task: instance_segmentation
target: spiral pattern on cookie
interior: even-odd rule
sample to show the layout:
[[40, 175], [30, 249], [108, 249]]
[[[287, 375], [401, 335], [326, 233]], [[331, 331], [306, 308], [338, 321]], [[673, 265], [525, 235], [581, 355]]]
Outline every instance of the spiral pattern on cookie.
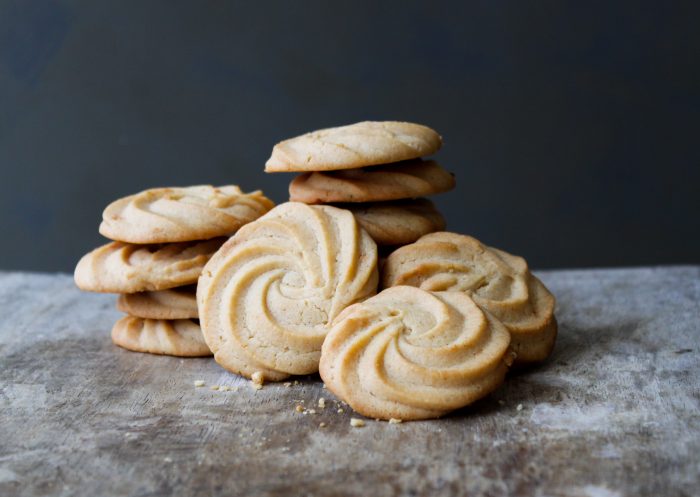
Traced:
[[364, 202], [385, 201], [420, 197], [448, 191], [454, 188], [455, 184], [454, 176], [434, 161], [412, 160], [393, 164], [338, 171], [314, 172], [299, 175], [291, 183], [289, 189], [291, 201], [299, 201], [307, 203], [351, 202]]
[[232, 234], [243, 225], [263, 215], [273, 207], [274, 203], [258, 191], [246, 194], [234, 185], [215, 187], [207, 185], [179, 188], [162, 188], [150, 189], [115, 201], [104, 210], [99, 233], [113, 240], [134, 243], [158, 243], [188, 241], [205, 239]]
[[450, 411], [467, 405], [488, 394], [501, 384], [512, 358], [509, 349], [510, 334], [500, 322], [479, 308], [464, 292], [429, 292], [413, 287], [400, 286], [387, 289], [365, 301], [349, 307], [337, 317], [323, 345], [320, 367], [320, 374], [327, 387], [359, 413], [374, 418], [424, 419], [438, 417]]
[[216, 361], [229, 370], [249, 377], [259, 371], [267, 380], [280, 380], [291, 374], [308, 374], [317, 371], [321, 345], [333, 318], [349, 305], [374, 294], [378, 283], [376, 243], [359, 227], [351, 212], [328, 206], [309, 206], [298, 203], [285, 203], [238, 231], [207, 264], [199, 281], [197, 295], [201, 322], [206, 341], [215, 354]]
[[524, 364], [543, 360], [550, 354], [555, 342], [557, 331], [557, 324], [554, 314], [555, 299], [538, 278], [531, 274], [525, 259], [485, 245], [469, 236], [445, 232], [427, 234], [413, 244], [402, 247], [390, 254], [383, 267], [382, 286], [409, 285], [432, 291], [461, 291], [470, 294], [475, 302], [490, 312], [507, 326], [512, 335], [512, 348], [517, 354], [516, 364]]
[[195, 357], [212, 356], [211, 352], [203, 338], [200, 326], [197, 322], [190, 319], [170, 320], [145, 319], [132, 316], [126, 316], [116, 322], [112, 330], [112, 340], [117, 345], [132, 351], [183, 357]]

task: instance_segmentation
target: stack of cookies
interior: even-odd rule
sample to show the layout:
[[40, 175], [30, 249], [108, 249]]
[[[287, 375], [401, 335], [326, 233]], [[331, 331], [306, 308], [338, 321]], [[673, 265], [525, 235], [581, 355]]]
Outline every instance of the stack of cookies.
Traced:
[[412, 123], [387, 121], [383, 122], [367, 122], [316, 131], [278, 143], [266, 164], [266, 172], [301, 172], [289, 185], [290, 201], [311, 204], [330, 204], [352, 211], [359, 223], [386, 253], [392, 248], [414, 242], [423, 235], [445, 229], [445, 220], [430, 201], [422, 197], [448, 191], [455, 187], [455, 178], [435, 161], [420, 159], [438, 151], [442, 144], [440, 135], [428, 127]]
[[105, 209], [99, 232], [113, 241], [90, 252], [81, 259], [75, 270], [75, 282], [84, 291], [119, 293], [117, 308], [128, 314], [114, 325], [111, 335], [114, 343], [129, 350], [179, 356], [207, 356], [212, 354], [203, 337], [199, 324], [196, 297], [196, 283], [205, 264], [231, 234], [270, 210], [274, 204], [259, 191], [245, 194], [236, 186], [195, 186], [183, 188], [165, 188], [151, 189], [115, 201]]

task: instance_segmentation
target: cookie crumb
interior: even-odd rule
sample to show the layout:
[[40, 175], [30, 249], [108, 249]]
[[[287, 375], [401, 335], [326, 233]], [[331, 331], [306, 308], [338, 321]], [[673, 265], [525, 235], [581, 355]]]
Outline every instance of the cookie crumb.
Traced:
[[299, 381], [298, 380], [294, 380], [293, 384], [295, 385], [299, 385]]
[[394, 418], [390, 418], [389, 420], [389, 424], [398, 424], [402, 423], [403, 420], [402, 419]]
[[340, 407], [337, 411], [338, 414], [342, 414], [344, 411], [345, 410], [341, 408]]
[[230, 391], [231, 389], [231, 387], [226, 385], [223, 385], [219, 387], [219, 391]]
[[363, 420], [356, 418], [351, 418], [350, 423], [351, 426], [354, 427], [363, 427], [365, 426], [365, 422]]
[[263, 373], [259, 371], [255, 371], [251, 376], [251, 387], [256, 390], [259, 390], [263, 388], [264, 378]]
[[516, 408], [517, 411], [522, 411], [523, 407], [523, 405], [522, 404], [518, 404]]
[[214, 390], [215, 391], [219, 390], [219, 385], [212, 385], [211, 387], [210, 385], [210, 390]]
[[307, 412], [310, 414], [316, 414], [316, 410], [314, 409], [309, 409]]
[[164, 460], [165, 463], [171, 463], [173, 462], [172, 458], [168, 457], [165, 457]]
[[326, 400], [322, 397], [318, 399], [318, 407], [323, 409], [324, 408], [326, 407], [325, 401]]
[[304, 412], [304, 407], [301, 405], [299, 404], [295, 406], [295, 411], [300, 413], [303, 412]]
[[325, 422], [321, 422], [320, 424], [319, 422], [319, 427], [322, 428], [326, 427], [326, 423]]
[[197, 387], [201, 387], [205, 386], [205, 382], [202, 380], [195, 380], [194, 382], [194, 386]]
[[322, 386], [323, 389], [327, 389], [327, 387], [325, 383], [323, 383]]
[[290, 388], [292, 385], [292, 383], [290, 382], [285, 382], [284, 385], [284, 387]]

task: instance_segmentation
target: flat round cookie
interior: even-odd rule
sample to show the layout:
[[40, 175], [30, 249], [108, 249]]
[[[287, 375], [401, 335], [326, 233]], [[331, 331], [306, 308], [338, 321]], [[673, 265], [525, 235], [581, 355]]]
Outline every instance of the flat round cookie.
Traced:
[[445, 226], [445, 221], [432, 202], [426, 199], [408, 200], [363, 204], [337, 204], [337, 206], [352, 211], [358, 222], [380, 246], [397, 246], [412, 243], [425, 234], [443, 230]]
[[323, 344], [320, 365], [320, 374], [327, 388], [358, 412], [371, 418], [412, 420], [434, 418], [472, 403], [496, 389], [502, 382], [512, 359], [509, 349], [510, 335], [502, 323], [479, 308], [465, 292], [429, 292], [413, 287], [399, 286], [387, 289], [365, 301], [346, 308], [335, 320]]
[[365, 231], [361, 229], [350, 211], [328, 206], [310, 206], [299, 203], [286, 203], [278, 206], [259, 219], [241, 228], [207, 264], [198, 283], [197, 298], [204, 337], [220, 365], [233, 372], [249, 377], [258, 372], [266, 379], [276, 381], [293, 374], [309, 374], [317, 371], [322, 343], [333, 319], [346, 307], [375, 294], [378, 281], [376, 244]]
[[146, 245], [137, 245], [119, 242], [111, 242], [96, 249], [82, 257], [75, 269], [74, 278], [77, 286], [82, 290], [95, 292], [128, 293], [162, 290], [196, 283], [203, 267], [224, 242], [224, 237], [204, 241]]
[[149, 189], [117, 200], [109, 205], [103, 212], [103, 220], [99, 229], [102, 235], [116, 241], [144, 244], [202, 240], [232, 234], [243, 225], [259, 217], [271, 209], [275, 204], [259, 191], [245, 194], [235, 185], [216, 187], [208, 185], [199, 186]]
[[158, 291], [150, 291], [120, 295], [117, 302], [117, 309], [132, 316], [151, 319], [187, 319], [198, 318], [198, 312], [196, 298], [196, 284]]
[[438, 151], [442, 144], [442, 139], [438, 133], [426, 126], [406, 122], [384, 121], [368, 121], [345, 126], [330, 128], [311, 132], [279, 143], [274, 146], [271, 156], [266, 163], [266, 172], [292, 172], [323, 171], [358, 168], [368, 166], [396, 162], [431, 155]]
[[399, 163], [339, 171], [317, 172], [301, 174], [292, 181], [289, 188], [290, 200], [313, 204], [318, 203], [385, 201], [420, 197], [448, 191], [455, 187], [455, 177], [434, 161], [412, 160]]
[[203, 338], [199, 324], [195, 321], [187, 319], [175, 320], [161, 320], [147, 319], [131, 316], [125, 316], [116, 322], [112, 330], [112, 339], [115, 344], [123, 348], [137, 352], [184, 357], [203, 357], [212, 355]]
[[548, 357], [553, 348], [557, 333], [557, 323], [554, 315], [555, 299], [538, 278], [531, 274], [524, 259], [487, 246], [469, 236], [446, 232], [439, 232], [426, 235], [413, 244], [402, 247], [391, 253], [383, 264], [382, 286], [409, 285], [432, 291], [459, 291], [468, 293], [474, 301], [503, 322], [512, 335], [511, 347], [517, 355], [516, 364], [521, 365], [542, 361]]

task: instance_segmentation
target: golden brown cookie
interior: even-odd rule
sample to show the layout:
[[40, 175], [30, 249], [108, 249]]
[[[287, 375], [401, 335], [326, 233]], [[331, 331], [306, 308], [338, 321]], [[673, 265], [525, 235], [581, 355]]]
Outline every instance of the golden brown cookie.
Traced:
[[446, 232], [440, 232], [426, 235], [413, 244], [402, 247], [391, 253], [383, 265], [382, 286], [409, 285], [432, 291], [459, 291], [468, 293], [477, 303], [505, 324], [512, 336], [511, 348], [517, 353], [516, 364], [521, 365], [541, 361], [547, 358], [553, 349], [557, 333], [557, 323], [554, 315], [555, 299], [538, 278], [531, 274], [524, 259], [487, 246], [469, 236]]
[[161, 320], [147, 319], [131, 316], [126, 316], [116, 322], [112, 330], [112, 339], [115, 344], [126, 349], [137, 352], [185, 357], [199, 357], [212, 355], [203, 338], [199, 324], [195, 321], [187, 319], [175, 320]]
[[102, 235], [113, 240], [134, 243], [159, 243], [201, 240], [232, 234], [241, 226], [259, 217], [271, 209], [275, 205], [259, 191], [245, 194], [235, 185], [215, 187], [208, 185], [150, 189], [117, 200], [109, 205], [103, 212], [103, 219], [99, 230]]
[[434, 161], [412, 160], [399, 163], [339, 171], [317, 172], [301, 174], [292, 181], [289, 188], [291, 201], [298, 201], [311, 204], [322, 203], [365, 202], [385, 201], [420, 197], [448, 191], [455, 187], [455, 177]]
[[309, 374], [317, 371], [321, 345], [333, 318], [349, 305], [374, 295], [378, 281], [376, 244], [358, 224], [349, 211], [329, 206], [310, 206], [299, 203], [286, 203], [278, 206], [264, 216], [240, 229], [207, 264], [198, 283], [197, 297], [203, 334], [218, 363], [228, 370], [250, 377], [258, 371], [267, 380], [280, 380], [291, 374]]
[[281, 142], [274, 146], [272, 153], [266, 164], [266, 172], [290, 172], [323, 171], [358, 168], [368, 166], [402, 161], [434, 154], [442, 146], [442, 139], [435, 131], [425, 126], [413, 123], [388, 121], [374, 122], [368, 121], [345, 126], [325, 129], [312, 132]]
[[479, 308], [465, 292], [429, 292], [414, 287], [396, 286], [385, 290], [365, 301], [346, 308], [335, 320], [322, 348], [320, 374], [327, 388], [361, 414], [372, 418], [412, 420], [440, 417], [450, 411], [467, 405], [491, 392], [501, 384], [512, 359], [509, 347], [510, 336], [503, 324]]
[[398, 201], [363, 204], [335, 204], [339, 207], [350, 210], [355, 216], [358, 222], [380, 246], [398, 246], [414, 242], [422, 236], [429, 233], [445, 229], [445, 221], [442, 215], [438, 212], [433, 203], [426, 199], [415, 199]]
[[117, 308], [121, 311], [136, 317], [152, 319], [189, 319], [198, 318], [198, 312], [196, 298], [196, 284], [159, 291], [151, 291], [127, 294], [121, 294], [117, 302]]
[[84, 291], [119, 293], [131, 293], [166, 289], [196, 283], [203, 267], [209, 259], [224, 242], [224, 237], [205, 241], [147, 245], [137, 245], [118, 242], [112, 242], [102, 246], [85, 255], [79, 262], [75, 270], [74, 277], [77, 286]]

